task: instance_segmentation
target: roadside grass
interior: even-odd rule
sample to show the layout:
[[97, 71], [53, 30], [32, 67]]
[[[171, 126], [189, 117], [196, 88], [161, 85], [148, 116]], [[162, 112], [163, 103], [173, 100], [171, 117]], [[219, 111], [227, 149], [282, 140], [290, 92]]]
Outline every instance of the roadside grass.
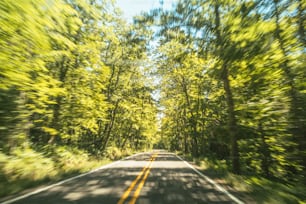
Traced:
[[123, 150], [120, 149], [116, 147], [111, 147], [107, 148], [104, 156], [107, 158], [109, 158], [111, 160], [118, 160], [125, 157], [133, 154], [136, 153], [136, 152], [131, 149], [127, 148]]
[[[270, 179], [267, 179], [258, 175], [236, 175], [229, 172], [227, 164], [225, 160], [211, 160], [207, 158], [199, 158], [197, 159], [191, 159], [197, 165], [198, 165], [203, 172], [205, 174], [213, 179], [219, 179], [224, 180], [226, 184], [232, 187], [235, 191], [240, 192], [252, 198], [256, 203], [265, 204], [306, 204], [306, 185], [298, 182], [287, 182]], [[190, 156], [188, 157], [190, 162]]]
[[107, 158], [97, 158], [89, 157], [86, 153], [74, 148], [64, 147], [47, 147], [49, 148], [42, 151], [36, 151], [30, 148], [15, 149], [9, 156], [0, 152], [0, 198], [3, 197], [18, 193], [28, 188], [35, 187], [44, 184], [50, 184], [60, 180], [74, 176], [88, 171], [111, 162], [111, 160]]

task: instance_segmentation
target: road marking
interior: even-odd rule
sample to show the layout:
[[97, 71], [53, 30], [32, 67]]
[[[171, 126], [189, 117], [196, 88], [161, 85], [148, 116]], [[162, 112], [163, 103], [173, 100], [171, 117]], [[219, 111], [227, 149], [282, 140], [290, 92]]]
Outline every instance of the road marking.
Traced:
[[[125, 201], [129, 196], [131, 192], [134, 188], [137, 183], [141, 178], [144, 174], [144, 178], [146, 179], [148, 175], [148, 171], [151, 167], [151, 166], [157, 155], [158, 154], [153, 154], [150, 159], [150, 160], [145, 166], [135, 179], [130, 185], [128, 189], [124, 192], [117, 204], [123, 204]], [[133, 200], [134, 199], [136, 191], [135, 192], [133, 196]], [[143, 178], [140, 183], [144, 182], [144, 180]], [[136, 190], [138, 190], [140, 184], [139, 184]], [[135, 198], [134, 203], [136, 202], [137, 196], [136, 199]], [[132, 201], [130, 201], [129, 204], [131, 204]], [[141, 187], [143, 186], [143, 183], [142, 185]], [[138, 193], [139, 196], [139, 192], [138, 191]], [[140, 189], [139, 191], [141, 190], [141, 188]]]
[[225, 189], [213, 181], [213, 180], [206, 176], [202, 173], [196, 169], [186, 161], [184, 160], [179, 156], [175, 154], [172, 155], [174, 155], [182, 161], [189, 167], [195, 171], [196, 173], [202, 177], [207, 181], [213, 185], [220, 191], [224, 193], [235, 202], [238, 204], [243, 204], [245, 203], [230, 193]]
[[137, 199], [139, 196], [141, 190], [150, 172], [150, 170], [152, 166], [153, 162], [157, 156], [157, 154], [153, 155], [152, 159], [148, 168], [147, 169], [145, 174], [143, 178], [139, 184], [136, 190], [135, 191], [133, 196], [130, 202], [128, 203], [131, 204], [135, 204]]
[[120, 199], [117, 204], [123, 204], [123, 203], [129, 195], [132, 190], [140, 179], [146, 170], [150, 163], [146, 164], [146, 165], [138, 175], [134, 181], [133, 181], [129, 187], [124, 193]]
[[50, 189], [56, 186], [58, 186], [73, 180], [80, 178], [98, 171], [104, 169], [108, 168], [119, 163], [124, 160], [129, 159], [131, 158], [145, 153], [141, 152], [143, 153], [138, 153], [127, 157], [112, 163], [105, 165], [93, 170], [86, 173], [81, 174], [70, 178], [59, 182], [45, 187], [43, 188], [38, 189], [34, 191], [17, 197], [0, 203], [1, 204], [10, 204], [19, 200], [21, 200], [28, 197], [42, 192]]

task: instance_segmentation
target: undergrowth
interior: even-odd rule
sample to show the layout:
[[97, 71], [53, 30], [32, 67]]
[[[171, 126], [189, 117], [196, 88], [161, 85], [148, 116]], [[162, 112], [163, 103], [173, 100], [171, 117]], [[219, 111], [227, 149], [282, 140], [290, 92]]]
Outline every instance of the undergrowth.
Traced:
[[55, 182], [71, 176], [85, 172], [103, 165], [121, 157], [129, 152], [120, 153], [118, 152], [114, 155], [111, 153], [102, 158], [94, 158], [89, 156], [84, 152], [78, 149], [65, 146], [61, 146], [53, 147], [47, 146], [39, 151], [36, 151], [30, 148], [20, 148], [16, 149], [9, 154], [10, 155], [0, 152], [0, 197], [11, 195], [19, 192], [28, 188], [37, 186], [42, 184]]
[[105, 157], [110, 159], [113, 160], [117, 160], [122, 158], [133, 154], [134, 152], [133, 150], [128, 148], [123, 150], [120, 149], [116, 147], [108, 147], [105, 152]]
[[238, 192], [244, 193], [252, 198], [256, 203], [265, 204], [306, 204], [306, 185], [301, 182], [290, 182], [264, 178], [263, 176], [257, 175], [247, 174], [237, 175], [230, 173], [228, 165], [225, 160], [214, 160], [206, 158], [193, 159], [193, 161], [199, 166], [204, 173], [212, 178], [225, 180], [226, 184], [234, 188]]

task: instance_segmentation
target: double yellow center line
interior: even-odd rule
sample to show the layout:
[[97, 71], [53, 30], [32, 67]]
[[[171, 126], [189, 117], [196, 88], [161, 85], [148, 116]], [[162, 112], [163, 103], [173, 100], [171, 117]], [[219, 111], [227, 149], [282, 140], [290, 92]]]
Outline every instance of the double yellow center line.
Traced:
[[141, 180], [138, 185], [134, 192], [134, 193], [131, 199], [128, 203], [129, 204], [135, 204], [137, 199], [139, 196], [141, 190], [150, 172], [153, 162], [156, 158], [157, 157], [157, 153], [151, 156], [150, 161], [142, 170], [139, 174], [131, 184], [127, 190], [125, 191], [120, 199], [117, 204], [123, 204], [129, 196], [131, 192], [134, 188], [140, 179], [142, 179]]

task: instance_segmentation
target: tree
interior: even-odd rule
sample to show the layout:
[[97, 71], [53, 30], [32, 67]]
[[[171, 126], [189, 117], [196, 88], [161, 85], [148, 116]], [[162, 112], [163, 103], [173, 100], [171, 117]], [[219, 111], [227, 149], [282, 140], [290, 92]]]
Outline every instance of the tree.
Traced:
[[[261, 173], [268, 177], [276, 174], [283, 175], [289, 172], [288, 168], [293, 168], [299, 169], [294, 161], [285, 158], [293, 156], [285, 150], [296, 152], [302, 161], [304, 138], [297, 135], [304, 135], [304, 108], [297, 104], [303, 104], [305, 88], [300, 80], [305, 74], [301, 67], [301, 58], [303, 54], [301, 26], [302, 19], [301, 15], [303, 4], [299, 1], [292, 2], [286, 1], [253, 1], [179, 1], [171, 11], [154, 10], [150, 13], [144, 15], [143, 21], [159, 27], [157, 35], [160, 41], [160, 55], [157, 59], [164, 62], [160, 66], [159, 76], [165, 81], [161, 88], [163, 94], [161, 98], [164, 117], [163, 133], [169, 137], [172, 148], [176, 149], [184, 149], [188, 153], [188, 144], [183, 148], [183, 144], [189, 143], [189, 134], [196, 133], [196, 140], [200, 141], [199, 152], [209, 154], [216, 153], [219, 158], [228, 158], [228, 154], [219, 150], [230, 148], [231, 152], [230, 157], [233, 172], [238, 173], [242, 170], [250, 170]], [[181, 77], [174, 71], [183, 68], [191, 53], [194, 53], [197, 59], [203, 60], [197, 67], [186, 65], [186, 71]], [[191, 85], [197, 80], [192, 76], [200, 76], [198, 87], [194, 89]], [[200, 96], [197, 100], [191, 100], [196, 93]], [[202, 148], [210, 150], [203, 152]], [[295, 149], [298, 143], [299, 150]], [[176, 100], [171, 99], [176, 96]]]
[[50, 109], [47, 108], [53, 103], [52, 98], [58, 95], [61, 90], [57, 88], [58, 82], [51, 77], [46, 65], [45, 60], [46, 55], [51, 51], [51, 46], [46, 35], [44, 25], [48, 22], [48, 18], [44, 16], [46, 5], [44, 1], [37, 0], [18, 3], [10, 1], [2, 1], [0, 7], [1, 16], [0, 20], [1, 26], [0, 42], [1, 48], [1, 66], [0, 64], [1, 80], [0, 86], [1, 92], [1, 111], [3, 114], [1, 117], [1, 125], [4, 137], [1, 141], [1, 147], [9, 151], [10, 148], [16, 147], [26, 142], [26, 137], [33, 126], [39, 119], [34, 116], [42, 113], [47, 118], [50, 114]]

